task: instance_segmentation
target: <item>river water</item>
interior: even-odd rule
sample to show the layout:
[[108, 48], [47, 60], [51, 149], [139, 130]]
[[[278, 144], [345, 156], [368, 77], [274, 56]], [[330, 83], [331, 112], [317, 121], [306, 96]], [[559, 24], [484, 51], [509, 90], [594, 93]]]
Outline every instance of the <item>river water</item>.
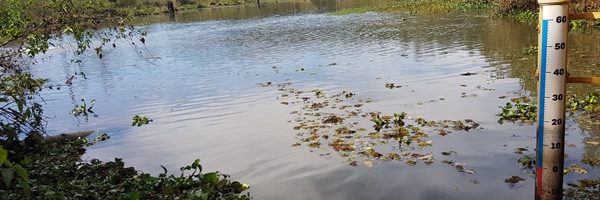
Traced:
[[[43, 92], [49, 133], [58, 133], [82, 130], [98, 130], [109, 134], [111, 139], [92, 146], [83, 159], [110, 160], [115, 157], [124, 158], [126, 164], [147, 172], [160, 173], [162, 164], [173, 172], [197, 158], [201, 159], [204, 169], [210, 171], [218, 170], [251, 185], [250, 193], [257, 199], [533, 199], [534, 178], [516, 162], [522, 155], [514, 153], [516, 148], [526, 147], [525, 155], [533, 153], [535, 145], [535, 126], [510, 123], [499, 124], [497, 114], [510, 98], [535, 94], [535, 56], [524, 55], [521, 49], [537, 45], [535, 26], [475, 13], [412, 15], [405, 13], [366, 13], [337, 16], [329, 13], [341, 9], [375, 4], [367, 1], [345, 0], [264, 4], [260, 9], [255, 6], [228, 7], [181, 13], [174, 18], [156, 16], [139, 19], [139, 29], [148, 32], [146, 45], [134, 49], [124, 41], [118, 42], [116, 49], [106, 50], [102, 60], [92, 54], [75, 57], [68, 48], [57, 48], [50, 50], [35, 69], [37, 75], [49, 78], [52, 83], [62, 83], [76, 72], [84, 72], [87, 79], [77, 75], [73, 85]], [[414, 151], [434, 156], [431, 165], [419, 160], [415, 166], [406, 164], [407, 158], [397, 161], [362, 158], [357, 155], [358, 166], [351, 166], [348, 161], [356, 156], [344, 157], [325, 144], [313, 149], [299, 139], [300, 130], [294, 130], [300, 117], [295, 111], [303, 112], [302, 102], [287, 96], [276, 84], [291, 84], [285, 87], [308, 91], [318, 89], [328, 95], [350, 90], [362, 105], [362, 112], [379, 111], [386, 114], [405, 112], [411, 117], [422, 117], [429, 120], [453, 120], [472, 119], [480, 123], [481, 129], [454, 132], [445, 136], [427, 132], [433, 145]], [[571, 118], [567, 125], [566, 166], [577, 164], [588, 169], [588, 174], [567, 174], [565, 182], [600, 176], [600, 169], [581, 163], [582, 158], [599, 158], [599, 147], [582, 143], [598, 134], [582, 128]], [[571, 36], [571, 73], [577, 75], [600, 74], [599, 34], [595, 32], [573, 32]], [[82, 98], [96, 101], [93, 109], [98, 117], [76, 118], [68, 113]], [[142, 127], [131, 127], [131, 117], [137, 114], [146, 115], [154, 121]], [[342, 124], [373, 130], [367, 118], [345, 120]], [[503, 181], [510, 176], [520, 176], [527, 179], [511, 187]], [[443, 164], [441, 160], [451, 160], [474, 173], [459, 172], [454, 166]], [[573, 92], [598, 91], [598, 87], [573, 85]], [[394, 151], [391, 144], [374, 147], [383, 152]], [[385, 83], [394, 83], [403, 87], [391, 89], [385, 87]], [[81, 65], [71, 63], [71, 59], [82, 59]], [[447, 157], [440, 152], [456, 151]], [[375, 161], [370, 167], [365, 160]]]

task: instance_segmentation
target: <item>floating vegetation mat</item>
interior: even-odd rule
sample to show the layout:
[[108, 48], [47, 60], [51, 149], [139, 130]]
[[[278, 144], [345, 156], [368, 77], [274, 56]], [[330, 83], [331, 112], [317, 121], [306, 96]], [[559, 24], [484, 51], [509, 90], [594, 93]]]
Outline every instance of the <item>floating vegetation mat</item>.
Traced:
[[[434, 152], [429, 148], [436, 144], [436, 139], [453, 134], [480, 133], [479, 129], [483, 129], [477, 121], [471, 119], [455, 120], [432, 120], [414, 116], [402, 111], [390, 112], [385, 112], [369, 109], [369, 104], [375, 100], [350, 91], [331, 92], [318, 89], [300, 89], [294, 88], [291, 82], [278, 83], [267, 82], [258, 84], [262, 87], [277, 89], [280, 93], [276, 99], [284, 106], [292, 108], [291, 118], [288, 122], [293, 124], [296, 142], [290, 145], [294, 148], [305, 148], [322, 156], [341, 158], [345, 164], [352, 166], [374, 167], [384, 162], [398, 162], [408, 166], [440, 164], [455, 169], [457, 173], [468, 174], [476, 174], [476, 170], [463, 163], [454, 160], [458, 152], [451, 150], [438, 152]], [[501, 107], [502, 112], [498, 114], [500, 124], [507, 121], [517, 123], [521, 125], [532, 125], [537, 118], [537, 107], [533, 100], [528, 97], [517, 97], [512, 99], [505, 106]], [[581, 99], [570, 95], [567, 104], [567, 110], [573, 115], [577, 115], [580, 123], [592, 127], [597, 126], [599, 113], [598, 93], [593, 93]], [[504, 181], [510, 188], [521, 187], [528, 177], [535, 177], [535, 163], [534, 150], [527, 147], [518, 147], [513, 152], [521, 157], [516, 160], [522, 167], [525, 176], [508, 176]], [[590, 194], [588, 190], [598, 189], [596, 185], [584, 181], [577, 184], [570, 184], [565, 195], [577, 196]], [[590, 169], [576, 164], [572, 164], [564, 169], [564, 174], [586, 174]], [[594, 158], [581, 160], [584, 165], [598, 166], [598, 159]], [[599, 145], [600, 137], [591, 137], [584, 142], [588, 145]], [[395, 83], [386, 83], [385, 87], [391, 89], [402, 87]], [[477, 86], [478, 89], [492, 91], [493, 89]], [[479, 184], [479, 180], [471, 179], [472, 184]], [[463, 93], [463, 97], [473, 97]], [[501, 95], [500, 99], [508, 98]], [[445, 100], [441, 97], [439, 101]]]
[[[599, 103], [600, 94], [596, 93], [590, 93], [585, 97], [579, 98], [575, 95], [571, 95], [567, 98], [566, 109], [570, 114], [572, 116], [577, 115], [577, 120], [580, 125], [587, 129], [600, 126], [600, 101]], [[498, 114], [499, 118], [498, 122], [501, 124], [506, 121], [515, 122], [531, 125], [534, 124], [537, 119], [537, 105], [528, 97], [523, 96], [523, 97], [512, 98], [505, 106], [501, 107], [502, 111]], [[561, 96], [555, 96], [552, 98], [564, 98]]]
[[[430, 139], [430, 135], [439, 135], [443, 136], [454, 133], [471, 131], [475, 129], [481, 129], [478, 122], [470, 119], [458, 120], [427, 120], [423, 118], [413, 117], [404, 112], [390, 113], [384, 113], [377, 111], [364, 110], [363, 107], [373, 101], [349, 91], [342, 91], [332, 94], [327, 94], [323, 91], [318, 89], [310, 90], [301, 90], [293, 88], [290, 82], [276, 84], [269, 83], [260, 85], [264, 87], [276, 87], [281, 93], [277, 99], [285, 106], [295, 106], [299, 109], [290, 113], [293, 117], [289, 122], [294, 124], [293, 128], [296, 132], [295, 137], [298, 141], [291, 146], [298, 147], [304, 146], [313, 151], [317, 149], [330, 152], [319, 154], [324, 156], [337, 155], [345, 159], [347, 164], [354, 166], [362, 165], [368, 167], [372, 167], [377, 164], [386, 161], [399, 161], [411, 166], [421, 163], [429, 165], [437, 161], [435, 155], [446, 156], [457, 153], [455, 151], [443, 152], [435, 154], [426, 150], [435, 143]], [[455, 168], [459, 172], [471, 174], [476, 172], [472, 169], [467, 169], [463, 163], [443, 159], [444, 163]]]

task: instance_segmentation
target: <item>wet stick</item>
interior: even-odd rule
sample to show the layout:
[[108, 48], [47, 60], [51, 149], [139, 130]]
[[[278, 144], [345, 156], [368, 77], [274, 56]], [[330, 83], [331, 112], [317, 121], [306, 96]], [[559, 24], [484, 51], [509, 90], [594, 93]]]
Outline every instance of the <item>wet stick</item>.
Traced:
[[170, 17], [174, 17], [175, 15], [176, 10], [175, 7], [174, 2], [172, 0], [168, 0], [166, 6], [167, 4], [167, 6], [169, 13]]

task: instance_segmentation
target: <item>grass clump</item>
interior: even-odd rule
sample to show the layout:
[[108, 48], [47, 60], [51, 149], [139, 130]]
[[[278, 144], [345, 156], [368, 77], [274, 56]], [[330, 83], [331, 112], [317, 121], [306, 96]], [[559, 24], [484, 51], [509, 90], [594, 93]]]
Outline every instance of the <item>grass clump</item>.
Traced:
[[522, 11], [536, 11], [538, 7], [538, 4], [536, 0], [494, 0], [494, 2], [497, 6], [496, 7], [496, 11], [499, 13], [516, 13]]
[[584, 30], [592, 28], [600, 29], [600, 20], [570, 20], [569, 25], [570, 29], [573, 30]]
[[494, 7], [494, 5], [491, 1], [485, 0], [463, 0], [457, 4], [456, 8], [461, 11], [465, 11], [480, 10], [489, 9]]
[[375, 7], [358, 7], [356, 8], [351, 8], [339, 10], [329, 14], [337, 16], [352, 14], [357, 14], [369, 12], [377, 11], [377, 8]]
[[539, 14], [537, 11], [533, 10], [513, 10], [503, 15], [506, 15], [512, 17], [518, 21], [523, 23], [527, 23], [532, 24], [537, 22]]
[[371, 12], [407, 12], [420, 14], [445, 12], [464, 11], [470, 11], [488, 9], [493, 7], [493, 5], [490, 1], [484, 0], [414, 0], [399, 0], [390, 3], [384, 6], [372, 7], [364, 7], [344, 9], [332, 13], [332, 15], [343, 15], [360, 13]]
[[467, 11], [480, 10], [490, 8], [493, 6], [490, 1], [478, 0], [410, 0], [406, 1], [397, 1], [386, 6], [379, 10], [386, 11], [402, 11], [414, 13], [435, 13], [446, 12], [463, 11]]
[[536, 0], [494, 0], [495, 8], [495, 12], [499, 15], [511, 17], [520, 22], [532, 24], [537, 22], [538, 18], [538, 4]]

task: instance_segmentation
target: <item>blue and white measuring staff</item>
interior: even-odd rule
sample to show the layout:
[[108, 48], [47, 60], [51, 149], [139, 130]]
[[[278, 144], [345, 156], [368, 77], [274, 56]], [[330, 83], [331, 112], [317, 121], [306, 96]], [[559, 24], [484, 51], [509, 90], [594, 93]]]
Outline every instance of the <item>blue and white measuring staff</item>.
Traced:
[[540, 7], [540, 23], [538, 63], [539, 80], [538, 91], [538, 121], [536, 153], [536, 185], [535, 196], [536, 200], [558, 199], [562, 199], [562, 188], [564, 161], [565, 101], [566, 73], [568, 20], [568, 10], [569, 0], [538, 0]]

